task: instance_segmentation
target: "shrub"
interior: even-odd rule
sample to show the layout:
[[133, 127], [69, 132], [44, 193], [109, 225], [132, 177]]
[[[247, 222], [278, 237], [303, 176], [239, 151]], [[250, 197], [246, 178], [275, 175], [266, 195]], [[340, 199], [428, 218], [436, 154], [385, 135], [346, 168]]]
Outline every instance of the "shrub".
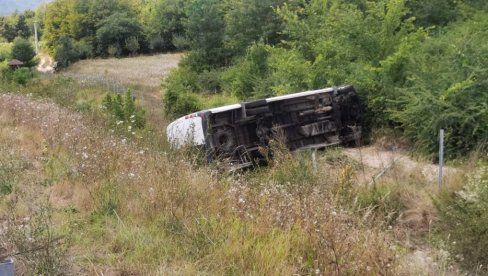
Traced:
[[137, 38], [133, 36], [125, 40], [125, 48], [133, 55], [134, 55], [139, 51], [140, 47], [140, 45]]
[[13, 81], [17, 83], [22, 85], [26, 85], [29, 80], [33, 78], [33, 73], [31, 69], [27, 68], [23, 67], [25, 68], [20, 68], [14, 71], [13, 75], [12, 76]]
[[228, 91], [240, 99], [259, 98], [264, 98], [272, 95], [271, 84], [269, 77], [269, 72], [268, 59], [270, 52], [270, 48], [263, 44], [255, 44], [248, 49], [246, 55], [233, 66], [222, 74], [222, 84], [225, 91]]
[[202, 105], [198, 97], [194, 94], [190, 92], [186, 92], [180, 93], [176, 91], [168, 91], [164, 94], [164, 105], [166, 114], [167, 114], [174, 118], [180, 117], [187, 114], [201, 110]]
[[12, 47], [11, 57], [14, 59], [20, 60], [29, 66], [33, 66], [35, 65], [34, 58], [36, 54], [32, 44], [27, 40], [19, 37], [14, 40]]
[[166, 91], [163, 99], [164, 103], [165, 113], [174, 118], [199, 110], [202, 106], [197, 96], [191, 93], [197, 90], [198, 75], [193, 71], [187, 67], [181, 67], [172, 71], [164, 82], [163, 87]]
[[145, 127], [146, 120], [145, 119], [145, 111], [142, 109], [137, 107], [135, 100], [130, 89], [125, 93], [124, 97], [120, 94], [115, 95], [107, 94], [103, 101], [103, 106], [105, 110], [112, 118], [116, 120], [117, 125], [123, 124], [124, 128], [126, 127], [130, 133], [134, 129], [141, 129]]
[[485, 165], [476, 173], [468, 177], [467, 181], [463, 188], [459, 191], [454, 192], [450, 191], [444, 193], [436, 203], [437, 207], [439, 211], [440, 219], [436, 226], [441, 236], [454, 256], [458, 256], [460, 262], [466, 269], [474, 271], [482, 268], [486, 273], [486, 268], [488, 264], [488, 225], [488, 166]]
[[181, 35], [173, 35], [173, 39], [172, 42], [176, 49], [180, 51], [188, 50], [190, 46], [189, 45], [189, 41], [185, 36]]
[[198, 76], [197, 80], [196, 85], [199, 91], [216, 93], [221, 91], [221, 83], [220, 78], [221, 72], [218, 70], [206, 70], [201, 73]]
[[152, 51], [159, 52], [163, 51], [165, 48], [165, 43], [164, 38], [162, 38], [159, 34], [158, 36], [152, 37], [149, 41], [149, 47]]
[[[109, 54], [111, 56], [117, 56], [123, 54], [127, 54], [128, 52], [122, 50], [126, 49], [130, 51], [130, 49], [124, 47], [127, 40], [131, 40], [131, 37], [139, 38], [143, 37], [141, 24], [137, 20], [126, 13], [121, 13], [117, 12], [101, 21], [98, 29], [96, 32], [96, 37], [98, 48], [98, 53], [101, 55]], [[117, 48], [117, 51], [113, 50]], [[134, 43], [134, 45], [133, 51], [135, 47]]]
[[488, 105], [488, 84], [484, 81], [488, 76], [487, 72], [484, 68], [488, 66], [487, 58], [488, 46], [488, 15], [477, 15], [471, 20], [463, 21], [449, 26], [444, 33], [435, 39], [429, 39], [416, 51], [409, 56], [406, 75], [408, 80], [402, 88], [391, 91], [389, 98], [394, 104], [389, 111], [393, 120], [401, 125], [405, 136], [415, 142], [415, 146], [420, 151], [434, 156], [438, 149], [437, 137], [440, 128], [444, 128], [446, 133], [445, 144], [445, 150], [447, 158], [462, 158], [466, 156], [481, 144], [486, 142], [488, 135]]
[[119, 46], [117, 45], [112, 45], [108, 46], [107, 52], [110, 57], [116, 57], [120, 56], [122, 51], [121, 50]]

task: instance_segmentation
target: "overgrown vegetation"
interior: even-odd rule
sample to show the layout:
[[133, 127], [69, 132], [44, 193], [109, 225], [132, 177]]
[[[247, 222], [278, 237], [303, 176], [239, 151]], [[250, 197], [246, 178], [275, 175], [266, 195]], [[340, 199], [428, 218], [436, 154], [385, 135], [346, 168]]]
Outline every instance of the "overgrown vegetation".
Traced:
[[475, 273], [486, 273], [486, 267], [488, 263], [488, 254], [485, 249], [488, 245], [486, 242], [488, 237], [488, 219], [486, 210], [488, 209], [488, 169], [485, 163], [485, 165], [468, 177], [464, 186], [459, 191], [451, 191], [444, 193], [437, 203], [440, 211], [440, 219], [438, 223], [438, 231], [446, 245], [465, 268]]
[[103, 100], [103, 106], [105, 110], [113, 119], [116, 126], [120, 126], [127, 129], [130, 134], [135, 134], [135, 130], [144, 128], [145, 124], [145, 111], [139, 107], [136, 106], [136, 102], [133, 94], [130, 89], [123, 96], [120, 94], [112, 95], [108, 93]]
[[[415, 145], [418, 151], [431, 157], [437, 152], [437, 131], [443, 127], [447, 134], [446, 146], [448, 158], [462, 158], [477, 149], [488, 137], [486, 118], [487, 89], [483, 82], [486, 54], [483, 46], [488, 18], [485, 6], [469, 1], [372, 1], [320, 0], [299, 2], [271, 1], [266, 4], [270, 9], [238, 1], [230, 1], [234, 6], [202, 0], [195, 2], [194, 6], [209, 11], [199, 20], [207, 24], [188, 25], [187, 33], [197, 40], [190, 43], [191, 51], [182, 62], [180, 69], [174, 71], [166, 81], [166, 102], [176, 102], [178, 95], [199, 102], [191, 93], [202, 98], [213, 92], [246, 100], [350, 83], [357, 88], [368, 107], [370, 126], [386, 126], [400, 129]], [[166, 108], [167, 113], [173, 117], [198, 110], [202, 104], [188, 104], [177, 110]], [[264, 23], [248, 32], [244, 27], [247, 18], [260, 18], [255, 21]], [[212, 80], [212, 89], [198, 84], [201, 76]], [[198, 9], [194, 9], [191, 18], [199, 18]]]
[[[194, 147], [179, 151], [169, 148], [163, 129], [166, 121], [154, 126], [133, 96], [132, 90], [110, 91], [110, 86], [81, 82], [65, 77], [35, 77], [28, 68], [7, 69], [15, 37], [30, 38], [19, 14], [0, 18], [0, 34], [7, 43], [0, 44], [1, 73], [0, 94], [0, 246], [10, 255], [15, 254], [20, 274], [245, 274], [268, 275], [310, 274], [323, 275], [388, 275], [486, 273], [486, 203], [488, 199], [486, 164], [451, 170], [440, 194], [423, 168], [408, 170], [397, 164], [368, 187], [371, 178], [362, 164], [349, 158], [341, 149], [291, 154], [275, 140], [270, 153], [273, 157], [267, 168], [230, 174], [218, 168], [221, 164], [201, 165], [206, 153]], [[437, 130], [445, 127], [448, 158], [464, 158], [477, 149], [483, 161], [487, 134], [486, 44], [488, 21], [485, 1], [322, 0], [300, 1], [272, 0], [259, 1], [171, 0], [113, 0], [107, 1], [55, 0], [48, 6], [41, 25], [46, 45], [63, 67], [85, 57], [134, 55], [138, 53], [189, 49], [180, 67], [165, 80], [165, 111], [172, 117], [212, 106], [346, 83], [354, 83], [368, 107], [371, 125], [395, 129], [411, 140], [419, 151], [431, 157], [436, 150]]]

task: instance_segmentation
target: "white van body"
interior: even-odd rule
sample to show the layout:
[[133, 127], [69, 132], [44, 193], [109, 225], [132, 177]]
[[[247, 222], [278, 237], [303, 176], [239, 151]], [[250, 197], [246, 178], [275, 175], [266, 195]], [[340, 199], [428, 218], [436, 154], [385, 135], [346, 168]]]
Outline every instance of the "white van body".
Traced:
[[176, 120], [167, 126], [167, 139], [174, 147], [179, 148], [187, 144], [204, 146], [210, 154], [209, 156], [229, 158], [235, 162], [243, 164], [247, 166], [253, 163], [255, 159], [261, 159], [259, 151], [260, 146], [265, 148], [277, 130], [285, 133], [286, 143], [291, 151], [310, 148], [320, 148], [357, 140], [361, 133], [361, 110], [357, 94], [352, 86], [344, 86], [308, 91], [269, 98], [251, 102], [246, 102], [209, 109], [187, 115]]

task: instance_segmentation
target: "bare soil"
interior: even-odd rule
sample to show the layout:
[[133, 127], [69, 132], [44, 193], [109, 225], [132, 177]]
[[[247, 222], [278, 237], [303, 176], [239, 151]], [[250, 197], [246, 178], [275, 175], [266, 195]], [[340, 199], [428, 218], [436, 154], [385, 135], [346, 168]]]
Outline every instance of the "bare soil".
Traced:
[[[362, 147], [345, 149], [344, 152], [347, 156], [359, 162], [363, 168], [363, 180], [369, 183], [376, 177], [383, 172], [387, 172], [395, 167], [401, 167], [404, 172], [412, 174], [419, 173], [430, 183], [437, 182], [439, 169], [437, 164], [430, 163], [424, 160], [415, 160], [411, 158], [405, 150], [399, 149], [392, 150], [384, 149], [378, 146], [377, 145]], [[458, 172], [458, 169], [446, 166], [443, 169], [445, 179]]]

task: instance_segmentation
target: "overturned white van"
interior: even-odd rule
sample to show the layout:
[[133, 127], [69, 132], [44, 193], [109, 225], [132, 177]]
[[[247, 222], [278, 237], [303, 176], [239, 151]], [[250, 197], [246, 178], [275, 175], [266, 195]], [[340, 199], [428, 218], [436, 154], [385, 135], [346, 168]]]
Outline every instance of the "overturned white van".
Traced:
[[267, 147], [272, 139], [279, 133], [282, 140], [291, 151], [318, 148], [323, 148], [334, 145], [354, 142], [359, 140], [361, 136], [361, 126], [362, 116], [361, 107], [357, 93], [351, 85], [308, 91], [254, 101], [225, 106], [197, 112], [180, 118], [170, 124], [167, 128], [167, 138], [176, 147], [180, 147], [186, 144], [200, 145], [206, 148], [209, 159], [216, 158], [228, 159], [235, 167], [247, 167], [265, 160], [259, 148]]

